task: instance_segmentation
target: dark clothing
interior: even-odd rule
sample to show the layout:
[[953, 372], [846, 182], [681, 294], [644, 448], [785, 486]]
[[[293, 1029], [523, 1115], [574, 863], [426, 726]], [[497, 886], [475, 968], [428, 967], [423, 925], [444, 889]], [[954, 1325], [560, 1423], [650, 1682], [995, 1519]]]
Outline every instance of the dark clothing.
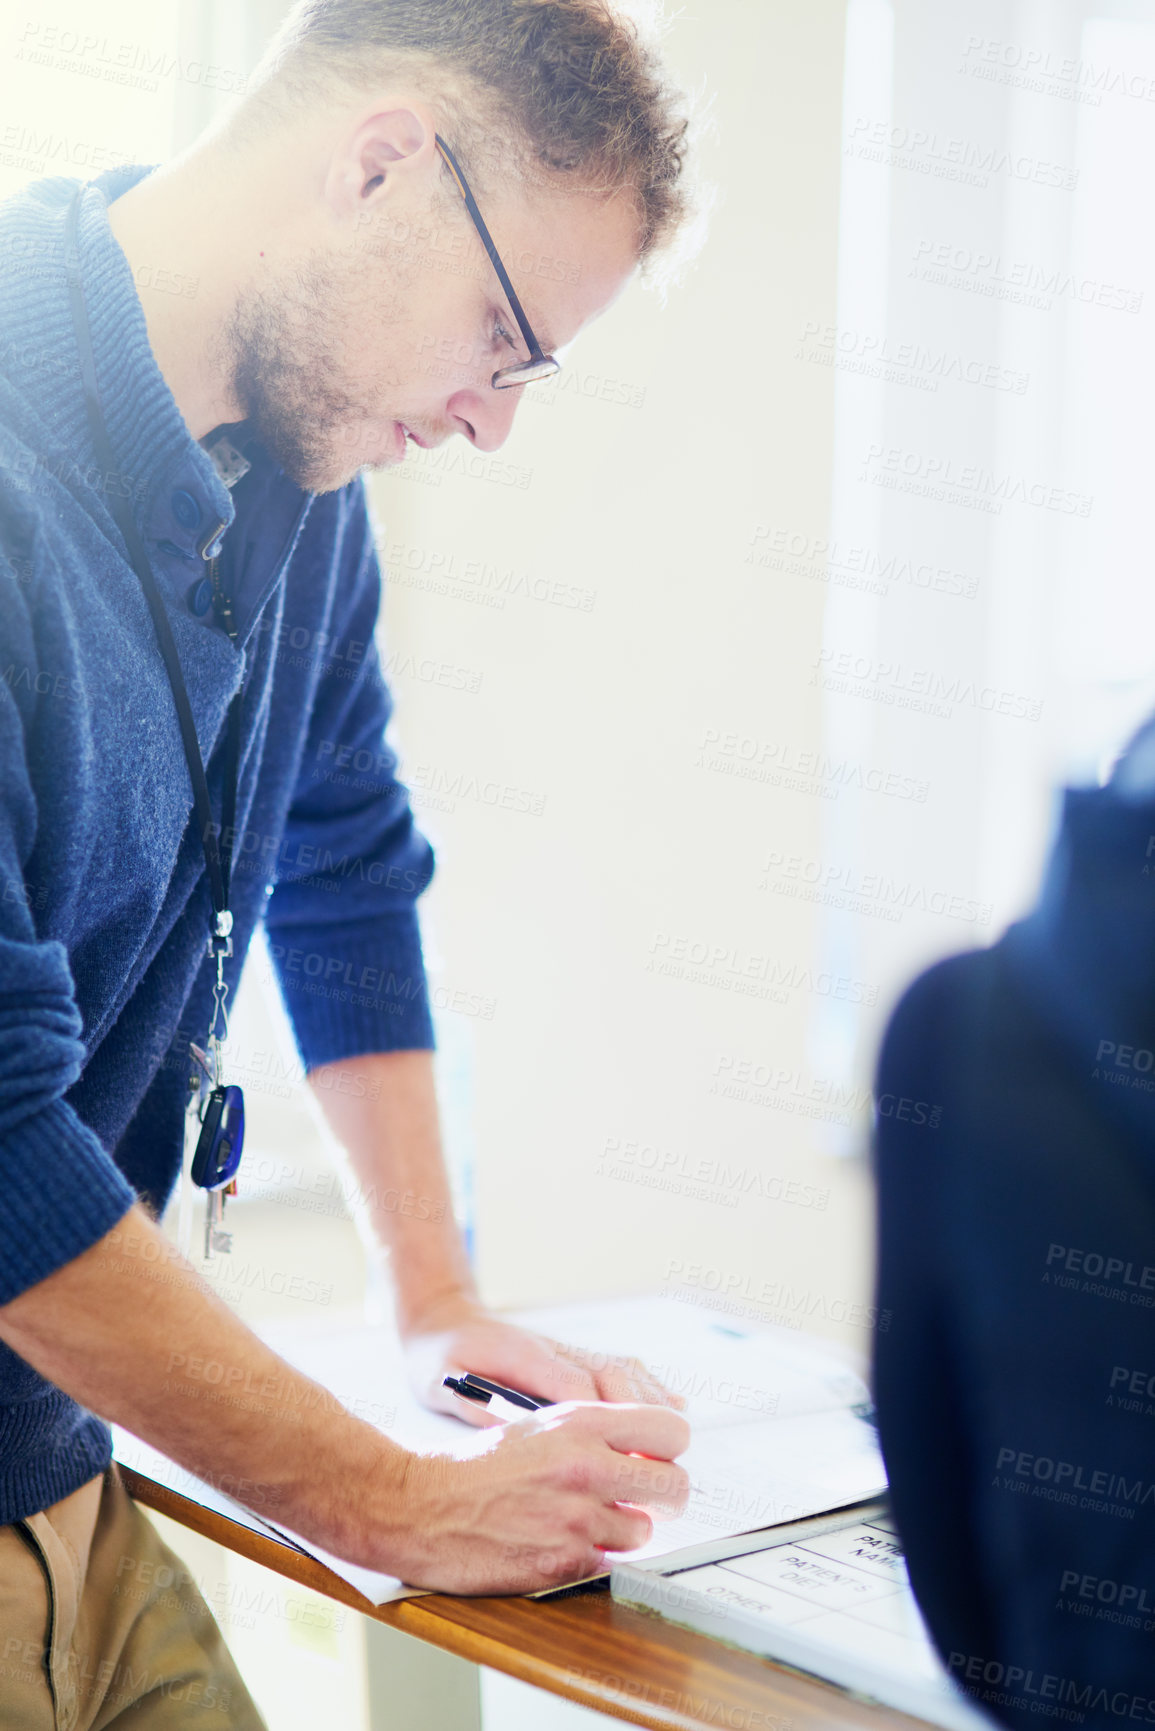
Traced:
[[1069, 793], [1039, 908], [990, 950], [945, 961], [914, 983], [893, 1018], [879, 1063], [877, 1148], [880, 1221], [878, 1303], [893, 1314], [876, 1347], [876, 1397], [893, 1501], [918, 1599], [951, 1675], [1008, 1725], [1155, 1723], [1155, 793], [1126, 798], [1114, 787]]

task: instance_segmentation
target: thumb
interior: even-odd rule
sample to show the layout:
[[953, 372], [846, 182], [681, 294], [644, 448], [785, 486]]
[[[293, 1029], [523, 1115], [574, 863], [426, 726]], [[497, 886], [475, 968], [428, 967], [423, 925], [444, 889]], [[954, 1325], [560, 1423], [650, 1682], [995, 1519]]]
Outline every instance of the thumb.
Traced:
[[[418, 1337], [407, 1345], [405, 1356], [409, 1382], [418, 1400], [430, 1410], [450, 1415], [478, 1428], [486, 1428], [502, 1423], [501, 1417], [490, 1414], [486, 1406], [458, 1396], [444, 1384], [447, 1367], [443, 1351], [444, 1341], [439, 1336]], [[461, 1368], [454, 1368], [453, 1374], [459, 1377], [465, 1373]]]

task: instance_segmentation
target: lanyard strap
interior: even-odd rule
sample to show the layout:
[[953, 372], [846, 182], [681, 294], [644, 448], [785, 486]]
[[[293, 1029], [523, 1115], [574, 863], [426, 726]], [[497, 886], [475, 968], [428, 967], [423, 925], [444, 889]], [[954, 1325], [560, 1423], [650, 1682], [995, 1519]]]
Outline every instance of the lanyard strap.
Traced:
[[232, 916], [229, 909], [232, 850], [238, 790], [241, 725], [241, 694], [238, 690], [229, 706], [221, 833], [215, 831], [205, 768], [192, 709], [168, 615], [130, 505], [117, 489], [119, 478], [100, 401], [90, 328], [79, 269], [78, 227], [83, 188], [78, 188], [67, 214], [65, 229], [65, 254], [73, 322], [79, 353], [80, 369], [91, 434], [98, 463], [105, 476], [106, 497], [124, 539], [129, 558], [144, 593], [167, 672], [178, 718], [209, 881], [213, 909], [209, 953], [232, 954]]

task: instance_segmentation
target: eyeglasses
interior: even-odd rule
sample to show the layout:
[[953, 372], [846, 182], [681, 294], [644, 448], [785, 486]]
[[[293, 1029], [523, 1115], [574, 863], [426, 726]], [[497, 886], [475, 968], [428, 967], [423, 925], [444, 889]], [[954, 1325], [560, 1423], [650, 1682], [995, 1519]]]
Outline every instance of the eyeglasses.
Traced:
[[553, 356], [545, 354], [531, 328], [466, 179], [453, 153], [441, 137], [435, 134], [435, 143], [460, 191], [471, 219], [491, 261], [530, 354], [529, 360], [500, 368], [492, 375], [491, 384], [494, 389], [505, 389], [546, 379], [560, 372], [560, 364]]

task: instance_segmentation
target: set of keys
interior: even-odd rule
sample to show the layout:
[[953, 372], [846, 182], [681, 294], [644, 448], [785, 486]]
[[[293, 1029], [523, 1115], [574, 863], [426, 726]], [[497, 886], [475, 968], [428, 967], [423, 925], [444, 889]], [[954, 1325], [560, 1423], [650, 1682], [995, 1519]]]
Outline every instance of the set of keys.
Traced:
[[244, 1106], [242, 1089], [221, 1083], [220, 1041], [210, 1039], [208, 1055], [194, 1044], [190, 1048], [195, 1066], [190, 1076], [189, 1132], [196, 1137], [190, 1172], [193, 1185], [206, 1191], [204, 1257], [207, 1262], [216, 1254], [232, 1251], [232, 1234], [222, 1227], [227, 1196], [236, 1195], [236, 1175], [242, 1157], [244, 1136]]
[[214, 987], [214, 1011], [205, 1050], [190, 1042], [189, 1100], [186, 1117], [186, 1148], [193, 1147], [189, 1176], [194, 1186], [207, 1192], [203, 1259], [210, 1262], [215, 1254], [232, 1251], [232, 1234], [223, 1228], [226, 1198], [236, 1194], [236, 1175], [242, 1157], [244, 1138], [244, 1104], [242, 1088], [223, 1084], [223, 1044], [228, 1035], [227, 999], [228, 987], [223, 978], [224, 949], [217, 949], [217, 980]]

